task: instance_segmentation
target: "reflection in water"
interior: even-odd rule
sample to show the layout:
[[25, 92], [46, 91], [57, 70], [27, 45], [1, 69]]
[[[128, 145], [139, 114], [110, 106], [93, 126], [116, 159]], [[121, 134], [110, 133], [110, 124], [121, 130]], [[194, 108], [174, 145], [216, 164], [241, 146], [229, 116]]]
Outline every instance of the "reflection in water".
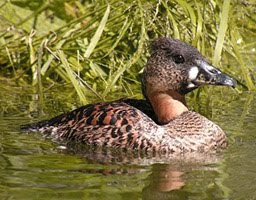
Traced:
[[152, 174], [147, 178], [149, 183], [142, 191], [142, 196], [144, 200], [180, 199], [222, 199], [222, 197], [229, 198], [229, 196], [225, 196], [225, 190], [228, 188], [224, 187], [223, 188], [222, 175], [218, 169], [217, 163], [205, 164], [201, 163], [185, 162], [180, 161], [179, 163], [170, 164], [154, 165], [152, 170]]
[[185, 183], [183, 179], [182, 178], [183, 172], [177, 170], [171, 169], [171, 166], [167, 166], [165, 170], [159, 172], [158, 177], [159, 180], [155, 186], [156, 190], [160, 192], [169, 192], [169, 191], [181, 189], [181, 187], [185, 185]]
[[[186, 199], [190, 196], [200, 196], [198, 192], [193, 193], [193, 190], [197, 190], [198, 185], [191, 185], [191, 181], [199, 181], [193, 179], [188, 180], [188, 174], [192, 171], [198, 171], [210, 174], [208, 181], [209, 185], [213, 184], [213, 188], [209, 188], [212, 190], [217, 191], [217, 193], [224, 194], [221, 182], [221, 178], [216, 180], [216, 176], [222, 177], [221, 171], [219, 169], [218, 163], [221, 163], [223, 159], [219, 154], [202, 154], [198, 153], [181, 155], [177, 156], [167, 155], [162, 156], [158, 155], [148, 155], [131, 152], [112, 151], [108, 149], [94, 149], [80, 145], [69, 144], [65, 150], [60, 150], [64, 153], [78, 155], [82, 156], [86, 163], [93, 164], [99, 163], [108, 166], [113, 166], [106, 169], [87, 169], [79, 170], [79, 172], [93, 174], [98, 173], [107, 176], [123, 175], [122, 176], [128, 175], [135, 178], [139, 173], [151, 172], [147, 175], [145, 183], [147, 183], [142, 189], [142, 199]], [[203, 184], [201, 179], [198, 184], [202, 184], [200, 190], [207, 191], [208, 186]], [[149, 171], [144, 169], [145, 166], [151, 166]], [[215, 177], [211, 175], [215, 173]], [[214, 181], [219, 182], [218, 184]], [[131, 167], [136, 166], [138, 167]]]
[[185, 184], [185, 181], [183, 177], [181, 177], [185, 174], [179, 168], [178, 170], [178, 166], [169, 164], [170, 165], [154, 165], [152, 171], [152, 173], [148, 178], [150, 181], [149, 185], [143, 189], [145, 195], [147, 194], [148, 190], [161, 193], [170, 192], [174, 190], [178, 190], [182, 188]]
[[96, 147], [88, 145], [69, 142], [63, 146], [61, 145], [59, 149], [63, 152], [69, 154], [79, 155], [86, 159], [86, 162], [91, 163], [114, 164], [120, 164], [122, 165], [127, 164], [146, 165], [158, 163], [165, 163], [167, 164], [179, 161], [186, 162], [206, 164], [212, 163], [216, 163], [220, 161], [220, 158], [216, 152], [209, 153], [201, 153], [197, 152], [181, 154], [163, 154], [155, 152], [129, 151], [121, 149], [116, 149]]
[[186, 195], [187, 197], [186, 192], [182, 191], [181, 193], [180, 189], [184, 186], [185, 186], [185, 181], [183, 177], [184, 173], [183, 171], [177, 170], [178, 166], [173, 165], [169, 164], [171, 165], [155, 165], [152, 170], [152, 174], [148, 177], [149, 181], [149, 185], [144, 188], [143, 187], [142, 195], [143, 199], [147, 200], [156, 199], [160, 200], [165, 199], [181, 199], [181, 194], [184, 198]]

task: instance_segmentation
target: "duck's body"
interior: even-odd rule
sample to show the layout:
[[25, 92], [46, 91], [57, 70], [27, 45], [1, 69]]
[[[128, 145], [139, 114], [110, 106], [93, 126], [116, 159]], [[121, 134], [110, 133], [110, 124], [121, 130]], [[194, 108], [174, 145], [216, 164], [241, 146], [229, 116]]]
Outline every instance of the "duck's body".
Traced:
[[[92, 104], [81, 107], [67, 114], [63, 114], [47, 121], [43, 121], [33, 125], [26, 127], [31, 130], [36, 130], [61, 140], [70, 140], [81, 143], [97, 146], [102, 146], [120, 149], [158, 152], [167, 153], [204, 152], [220, 149], [227, 146], [226, 136], [219, 126], [197, 113], [188, 110], [185, 100], [184, 94], [203, 84], [229, 85], [234, 87], [235, 81], [211, 66], [208, 66], [202, 56], [192, 47], [182, 42], [165, 38], [161, 38], [156, 41], [153, 47], [153, 53], [148, 63], [144, 72], [143, 83], [143, 90], [146, 100], [121, 99], [113, 102]], [[175, 56], [184, 54], [188, 54], [189, 58], [185, 61]], [[203, 74], [209, 69], [213, 75], [209, 78], [209, 74]], [[182, 49], [179, 45], [183, 45]]]
[[148, 151], [153, 151], [165, 153], [205, 152], [212, 150], [216, 150], [227, 146], [227, 141], [224, 132], [215, 124], [206, 118], [195, 112], [187, 111], [175, 119], [164, 125], [157, 124], [151, 117], [155, 118], [153, 111], [147, 101], [141, 100], [122, 99], [114, 102], [91, 104], [81, 107], [69, 113], [60, 115], [50, 120], [40, 122], [29, 128], [32, 130], [36, 130], [55, 138], [66, 141], [65, 140], [79, 142], [96, 146], [102, 146], [121, 149], [128, 149]]

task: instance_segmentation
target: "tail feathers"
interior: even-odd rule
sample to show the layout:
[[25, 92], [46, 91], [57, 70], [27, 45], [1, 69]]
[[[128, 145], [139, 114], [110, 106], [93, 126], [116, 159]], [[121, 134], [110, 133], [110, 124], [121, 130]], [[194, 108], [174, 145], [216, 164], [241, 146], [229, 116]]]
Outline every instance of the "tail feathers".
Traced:
[[41, 130], [41, 128], [49, 126], [49, 120], [43, 120], [45, 121], [35, 122], [37, 123], [27, 124], [21, 125], [21, 130], [28, 131], [39, 131], [40, 128]]
[[64, 120], [64, 124], [66, 119], [66, 115], [65, 113], [60, 115], [59, 115], [49, 120], [45, 120], [30, 124], [26, 124], [21, 126], [21, 130], [30, 131], [43, 131], [49, 128], [50, 127], [54, 127], [60, 125]]

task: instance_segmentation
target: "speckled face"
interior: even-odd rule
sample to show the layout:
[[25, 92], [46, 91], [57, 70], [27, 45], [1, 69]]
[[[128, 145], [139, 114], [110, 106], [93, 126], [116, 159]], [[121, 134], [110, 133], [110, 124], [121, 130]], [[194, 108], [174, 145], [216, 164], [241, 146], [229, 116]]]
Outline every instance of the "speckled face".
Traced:
[[224, 74], [220, 71], [207, 63], [206, 59], [199, 53], [197, 49], [181, 41], [168, 38], [159, 38], [153, 43], [152, 48], [152, 54], [148, 61], [147, 65], [145, 66], [142, 83], [144, 95], [146, 96], [146, 88], [157, 91], [164, 92], [172, 90], [172, 91], [176, 91], [182, 94], [185, 94], [202, 85], [208, 84], [217, 85], [224, 85], [235, 86], [235, 81], [231, 78]]

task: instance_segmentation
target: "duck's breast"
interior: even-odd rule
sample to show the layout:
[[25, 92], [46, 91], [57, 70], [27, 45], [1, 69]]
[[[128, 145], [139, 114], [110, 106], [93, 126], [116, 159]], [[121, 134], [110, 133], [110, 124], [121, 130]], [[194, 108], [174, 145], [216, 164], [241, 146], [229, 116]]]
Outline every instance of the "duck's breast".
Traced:
[[[184, 113], [168, 124], [164, 126], [165, 130], [169, 133], [165, 135], [162, 146], [166, 145], [167, 146], [171, 146], [176, 149], [178, 149], [174, 151], [189, 152], [204, 152], [221, 149], [226, 147], [228, 143], [227, 144], [227, 139], [225, 134], [221, 128], [213, 122], [196, 112], [189, 111]], [[169, 145], [171, 141], [174, 145]]]

